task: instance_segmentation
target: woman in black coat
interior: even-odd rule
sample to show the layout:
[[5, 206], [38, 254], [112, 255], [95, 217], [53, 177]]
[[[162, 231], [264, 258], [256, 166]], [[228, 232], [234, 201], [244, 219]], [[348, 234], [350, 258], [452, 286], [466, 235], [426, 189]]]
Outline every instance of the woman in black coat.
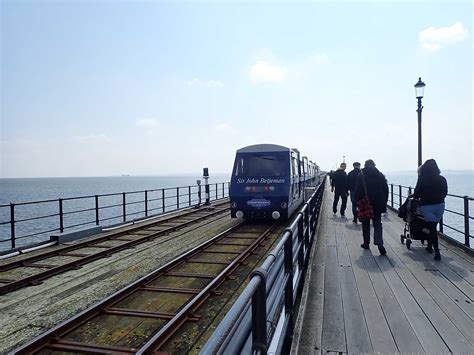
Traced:
[[438, 233], [436, 228], [437, 224], [441, 219], [443, 215], [445, 207], [445, 200], [448, 190], [446, 179], [440, 175], [440, 171], [435, 160], [433, 159], [429, 159], [419, 168], [419, 175], [414, 192], [413, 197], [420, 200], [420, 206], [418, 207], [418, 211], [422, 216], [426, 223], [430, 232], [430, 239], [428, 242], [428, 247], [425, 249], [430, 253], [432, 253], [434, 248], [435, 253], [434, 260], [441, 260], [438, 243]]
[[[381, 215], [386, 212], [389, 191], [387, 182], [385, 176], [376, 168], [373, 160], [370, 159], [365, 162], [364, 167], [358, 177], [357, 180], [355, 193], [356, 201], [362, 200], [366, 195], [366, 191], [374, 213], [372, 220], [374, 231], [374, 244], [378, 246], [379, 251], [381, 255], [385, 255], [386, 251], [383, 245], [383, 235], [381, 219]], [[362, 248], [369, 249], [370, 241], [370, 219], [362, 218], [361, 220], [362, 224], [363, 240]]]

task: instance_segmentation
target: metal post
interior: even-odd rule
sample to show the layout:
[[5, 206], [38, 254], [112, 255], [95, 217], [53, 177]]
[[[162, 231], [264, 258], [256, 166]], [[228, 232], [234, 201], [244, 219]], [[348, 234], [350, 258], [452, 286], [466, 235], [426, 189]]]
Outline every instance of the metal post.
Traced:
[[285, 286], [285, 311], [288, 316], [288, 326], [286, 335], [287, 339], [291, 339], [293, 335], [294, 324], [293, 317], [293, 302], [294, 304], [293, 295], [293, 234], [291, 230], [287, 229], [286, 231], [290, 233], [284, 245], [284, 258], [285, 272], [288, 276], [287, 282]]
[[470, 239], [469, 220], [469, 198], [468, 196], [464, 196], [464, 227], [465, 241], [465, 245], [469, 247], [470, 247]]
[[58, 200], [59, 204], [59, 218], [60, 228], [60, 232], [63, 233], [64, 229], [63, 212], [63, 199], [59, 198]]
[[97, 195], [95, 195], [95, 213], [96, 225], [99, 225], [99, 196]]
[[394, 197], [393, 188], [393, 184], [391, 184], [391, 206], [393, 209], [394, 205]]
[[15, 204], [11, 203], [10, 204], [10, 215], [11, 233], [11, 243], [12, 249], [16, 247], [15, 240]]
[[418, 167], [422, 165], [422, 125], [421, 127], [422, 111], [423, 108], [422, 103], [422, 99], [423, 98], [419, 97], [417, 98], [418, 102], [417, 112], [418, 114]]
[[192, 202], [191, 193], [191, 186], [188, 186], [188, 199], [189, 207], [190, 207]]
[[261, 268], [252, 271], [251, 278], [256, 277], [260, 277], [260, 282], [255, 293], [252, 295], [252, 353], [258, 352], [262, 354], [267, 354], [267, 323], [266, 319], [267, 315], [266, 294], [266, 285], [267, 271]]
[[222, 196], [224, 199], [225, 195], [225, 183], [222, 183]]
[[216, 192], [216, 201], [218, 198], [218, 185], [216, 182], [215, 186]]
[[203, 205], [209, 205], [210, 203], [210, 189], [208, 181], [209, 177], [209, 175], [208, 168], [203, 168], [203, 176], [205, 187], [205, 204]]
[[403, 186], [399, 185], [399, 206], [403, 205], [402, 204], [402, 187]]
[[179, 187], [177, 187], [176, 190], [176, 197], [177, 199], [176, 208], [179, 209]]
[[303, 276], [304, 274], [304, 229], [303, 216], [305, 216], [301, 213], [299, 217], [300, 217], [299, 221], [298, 222], [298, 243], [299, 247], [298, 260], [300, 271], [303, 272]]
[[122, 200], [123, 214], [123, 220], [125, 223], [126, 219], [126, 195], [127, 194], [123, 193], [122, 194], [123, 199], [122, 197], [123, 202]]
[[410, 187], [408, 187], [408, 195], [411, 195], [412, 193], [412, 188]]
[[305, 210], [304, 219], [306, 228], [305, 237], [305, 242], [304, 240], [306, 250], [310, 249], [309, 248], [310, 241], [311, 227], [311, 226], [309, 222], [310, 206], [311, 205], [307, 205], [307, 207]]
[[165, 213], [165, 190], [163, 189], [161, 190], [162, 200], [162, 212]]
[[201, 184], [201, 180], [197, 180], [196, 182], [198, 186], [198, 203], [196, 207], [199, 208], [201, 204], [202, 200]]
[[148, 216], [148, 190], [145, 190], [145, 216]]

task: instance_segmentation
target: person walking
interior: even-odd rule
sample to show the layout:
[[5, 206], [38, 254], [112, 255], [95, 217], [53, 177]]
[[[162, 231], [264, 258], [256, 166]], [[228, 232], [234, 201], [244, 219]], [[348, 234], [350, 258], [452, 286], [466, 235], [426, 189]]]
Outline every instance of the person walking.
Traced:
[[356, 202], [355, 193], [357, 178], [361, 170], [360, 169], [361, 164], [358, 162], [354, 162], [353, 165], [353, 170], [349, 172], [347, 178], [348, 184], [348, 188], [350, 193], [350, 197], [352, 205], [353, 221], [353, 223], [357, 223], [357, 213]]
[[363, 244], [360, 246], [365, 249], [369, 249], [370, 241], [370, 219], [372, 221], [374, 232], [373, 240], [381, 255], [386, 255], [386, 250], [383, 245], [383, 234], [381, 218], [382, 213], [385, 213], [387, 209], [388, 193], [389, 195], [388, 185], [385, 176], [377, 169], [373, 160], [369, 159], [365, 163], [363, 168], [357, 179], [355, 193], [356, 203], [367, 197], [373, 210], [373, 214], [372, 218], [362, 218], [362, 214], [359, 210], [359, 219], [361, 219], [362, 224]]
[[347, 202], [348, 192], [347, 179], [347, 175], [345, 171], [346, 167], [346, 163], [341, 163], [339, 168], [333, 174], [331, 182], [331, 191], [334, 193], [333, 211], [335, 215], [337, 213], [337, 209], [339, 198], [341, 198], [341, 204], [340, 211], [341, 217], [345, 217], [345, 211]]
[[413, 197], [420, 200], [420, 205], [418, 208], [418, 212], [420, 213], [427, 224], [429, 231], [430, 238], [428, 241], [427, 252], [433, 253], [433, 247], [435, 252], [434, 260], [440, 260], [441, 256], [439, 251], [438, 234], [436, 227], [443, 215], [445, 207], [445, 198], [448, 192], [447, 180], [442, 176], [435, 160], [433, 159], [428, 159], [419, 169], [419, 175], [414, 192]]

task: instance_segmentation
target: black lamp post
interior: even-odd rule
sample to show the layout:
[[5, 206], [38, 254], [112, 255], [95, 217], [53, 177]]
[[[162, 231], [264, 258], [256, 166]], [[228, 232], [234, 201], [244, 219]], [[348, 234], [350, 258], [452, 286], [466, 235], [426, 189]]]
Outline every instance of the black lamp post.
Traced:
[[418, 81], [414, 86], [415, 88], [416, 96], [418, 103], [417, 109], [418, 117], [418, 167], [422, 165], [422, 141], [421, 124], [422, 110], [423, 108], [422, 104], [422, 100], [424, 93], [424, 87], [426, 86], [424, 82], [421, 81], [421, 76]]

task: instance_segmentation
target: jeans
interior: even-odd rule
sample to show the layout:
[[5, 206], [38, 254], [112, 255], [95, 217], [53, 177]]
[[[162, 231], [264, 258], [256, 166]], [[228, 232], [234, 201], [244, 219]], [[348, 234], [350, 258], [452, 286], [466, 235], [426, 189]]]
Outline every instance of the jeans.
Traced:
[[[381, 213], [374, 212], [374, 218], [372, 219], [374, 231], [374, 244], [379, 246], [383, 246], [383, 236], [381, 218]], [[370, 219], [362, 219], [362, 228], [364, 244], [369, 246], [370, 242]]]
[[343, 214], [344, 216], [347, 203], [347, 193], [344, 191], [340, 192], [342, 191], [335, 190], [333, 206], [333, 212], [336, 213], [337, 211], [337, 207], [339, 199], [340, 196], [341, 198], [341, 205], [340, 212], [342, 216]]

